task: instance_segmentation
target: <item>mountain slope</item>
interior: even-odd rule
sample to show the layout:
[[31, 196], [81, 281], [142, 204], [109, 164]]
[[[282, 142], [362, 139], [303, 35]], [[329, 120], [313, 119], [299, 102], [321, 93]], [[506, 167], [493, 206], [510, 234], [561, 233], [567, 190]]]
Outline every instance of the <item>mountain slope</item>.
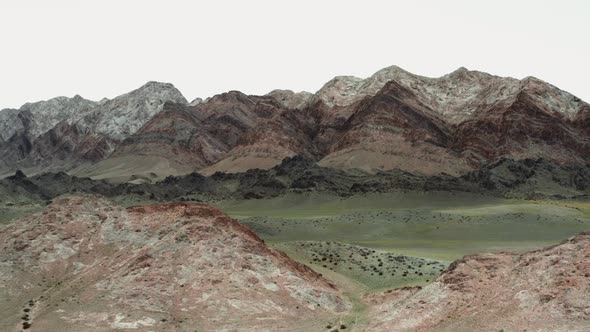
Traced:
[[425, 174], [435, 174], [443, 172], [455, 175], [463, 173], [469, 169], [463, 162], [460, 155], [450, 150], [451, 127], [441, 119], [439, 115], [425, 105], [419, 102], [413, 92], [395, 81], [390, 81], [375, 95], [364, 99], [356, 105], [352, 115], [347, 119], [341, 130], [341, 134], [336, 137], [327, 154], [318, 164], [326, 167], [347, 168], [357, 168], [369, 170], [397, 168]]
[[524, 331], [585, 331], [590, 325], [590, 305], [587, 300], [590, 295], [590, 233], [583, 233], [555, 246], [522, 254], [502, 253], [471, 255], [453, 263], [435, 282], [423, 287], [409, 287], [367, 296], [366, 301], [370, 307], [368, 331]]
[[[173, 169], [187, 168], [191, 170], [199, 170], [206, 175], [219, 171], [237, 172], [255, 168], [270, 168], [281, 162], [285, 158], [301, 153], [313, 153], [314, 147], [310, 137], [315, 127], [315, 119], [305, 110], [291, 109], [285, 108], [273, 98], [266, 96], [248, 96], [237, 91], [233, 91], [212, 97], [208, 101], [191, 106], [174, 103], [164, 104], [164, 111], [154, 117], [143, 128], [120, 144], [111, 157], [93, 168], [93, 173], [81, 173], [90, 176], [103, 172], [103, 166], [110, 164], [112, 160], [145, 160], [145, 158], [157, 158], [167, 160]], [[155, 172], [155, 168], [148, 171]]]
[[140, 128], [157, 113], [161, 111], [165, 102], [169, 100], [186, 104], [184, 97], [170, 84], [150, 82], [138, 89], [110, 100], [95, 102], [88, 101], [78, 96], [71, 98], [59, 97], [48, 101], [25, 105], [19, 110], [0, 110], [0, 116], [4, 121], [0, 127], [0, 136], [4, 139], [0, 143], [0, 152], [3, 156], [4, 164], [4, 171], [23, 167], [33, 172], [44, 170], [68, 170], [80, 164], [93, 163], [107, 158], [114, 150], [118, 143]]
[[456, 148], [470, 154], [472, 161], [477, 160], [476, 165], [484, 161], [490, 161], [502, 157], [510, 157], [514, 159], [537, 158], [546, 158], [561, 164], [583, 164], [589, 161], [590, 137], [584, 132], [578, 129], [575, 123], [570, 120], [566, 108], [562, 108], [558, 112], [549, 104], [539, 100], [538, 96], [524, 89], [507, 104], [476, 112], [467, 120], [458, 125], [455, 136]]
[[347, 312], [350, 307], [335, 287], [314, 271], [292, 260], [282, 253], [268, 248], [253, 232], [214, 208], [203, 204], [175, 203], [132, 207], [124, 209], [105, 200], [94, 197], [68, 197], [58, 199], [42, 213], [23, 218], [0, 230], [2, 266], [2, 280], [0, 328], [4, 331], [19, 331], [28, 325], [35, 330], [65, 329], [72, 331], [131, 329], [142, 331], [167, 330], [281, 330], [303, 327], [314, 329], [323, 328], [327, 320]]
[[5, 109], [0, 111], [0, 136], [2, 140], [7, 141], [14, 135], [20, 132], [26, 133], [30, 140], [33, 140], [53, 127], [62, 121], [84, 114], [97, 105], [98, 103], [84, 99], [78, 95], [72, 98], [62, 97], [57, 97], [46, 101], [42, 101], [34, 103], [27, 103], [17, 110], [13, 109]]
[[140, 88], [102, 103], [97, 107], [80, 117], [74, 117], [73, 121], [75, 122], [82, 128], [95, 133], [101, 134], [112, 139], [120, 141], [134, 133], [144, 125], [148, 120], [161, 111], [165, 102], [169, 101], [186, 104], [187, 100], [182, 95], [171, 83], [148, 82]]
[[381, 70], [365, 79], [348, 76], [335, 77], [315, 93], [275, 90], [264, 96], [249, 96], [237, 91], [223, 93], [204, 100], [198, 98], [189, 104], [172, 85], [152, 82], [134, 91], [111, 100], [103, 101], [84, 112], [71, 112], [71, 116], [56, 123], [37, 137], [26, 134], [39, 131], [35, 118], [25, 111], [6, 110], [0, 113], [7, 121], [0, 138], [1, 166], [7, 174], [18, 168], [30, 168], [29, 173], [41, 170], [72, 170], [73, 174], [124, 181], [145, 176], [156, 179], [198, 171], [204, 174], [219, 172], [241, 172], [256, 168], [270, 169], [287, 157], [302, 154], [316, 160], [322, 166], [345, 169], [359, 169], [369, 172], [396, 169], [423, 175], [450, 174], [457, 177], [506, 157], [514, 160], [541, 159], [564, 166], [590, 164], [590, 105], [572, 95], [536, 78], [514, 79], [461, 68], [437, 79], [412, 74], [394, 65]]

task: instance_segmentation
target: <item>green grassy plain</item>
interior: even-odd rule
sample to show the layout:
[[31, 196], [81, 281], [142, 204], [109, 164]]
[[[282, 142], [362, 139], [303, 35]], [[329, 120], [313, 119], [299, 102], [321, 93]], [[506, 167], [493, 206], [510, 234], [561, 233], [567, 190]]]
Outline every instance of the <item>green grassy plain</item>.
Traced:
[[[465, 255], [486, 252], [532, 250], [557, 243], [582, 231], [590, 229], [590, 203], [559, 201], [531, 201], [502, 199], [462, 193], [431, 193], [418, 193], [371, 194], [346, 198], [315, 194], [294, 194], [270, 199], [218, 202], [214, 204], [253, 229], [267, 243], [282, 250], [310, 266], [318, 265], [313, 259], [312, 252], [303, 250], [300, 245], [301, 241], [332, 242], [369, 248], [382, 252], [438, 261], [447, 264]], [[350, 271], [347, 266], [336, 270], [372, 288], [380, 288], [384, 285], [368, 273], [364, 279], [354, 265]], [[391, 287], [424, 281], [425, 277], [409, 280], [396, 278], [389, 279]]]

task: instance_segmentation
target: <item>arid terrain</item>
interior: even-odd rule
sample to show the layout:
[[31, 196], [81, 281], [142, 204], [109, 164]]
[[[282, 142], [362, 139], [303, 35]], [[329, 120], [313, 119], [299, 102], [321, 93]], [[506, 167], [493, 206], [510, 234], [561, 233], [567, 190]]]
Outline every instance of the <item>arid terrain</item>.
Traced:
[[590, 233], [585, 232], [554, 246], [521, 254], [503, 253], [471, 255], [452, 263], [435, 282], [423, 287], [408, 287], [369, 295], [365, 298], [369, 308], [369, 324], [367, 331], [562, 331], [586, 331], [590, 325], [590, 304], [587, 299], [590, 294]]
[[438, 78], [422, 77], [392, 65], [365, 79], [339, 75], [314, 93], [277, 90], [258, 96], [231, 91], [190, 102], [170, 83], [151, 82], [116, 98], [91, 101], [80, 96], [55, 98], [0, 112], [0, 331], [568, 331], [590, 331], [590, 105], [569, 93], [531, 76], [520, 80], [461, 68]]
[[[13, 331], [95, 330], [156, 331], [335, 331], [485, 331], [489, 330], [584, 331], [590, 322], [590, 237], [584, 232], [558, 244], [537, 250], [558, 238], [590, 228], [590, 205], [581, 203], [512, 201], [464, 196], [442, 198], [442, 194], [398, 195], [395, 206], [390, 206], [394, 196], [358, 198], [331, 198], [302, 200], [302, 195], [262, 200], [218, 202], [227, 210], [240, 218], [241, 223], [207, 204], [189, 202], [159, 203], [125, 208], [98, 196], [66, 196], [57, 198], [40, 212], [4, 223], [0, 231], [2, 330]], [[519, 253], [499, 252], [506, 247]], [[461, 256], [470, 252], [494, 252]], [[262, 241], [249, 227], [261, 235]]]
[[503, 158], [517, 161], [542, 159], [557, 166], [584, 166], [589, 162], [590, 132], [587, 128], [590, 106], [580, 99], [548, 83], [533, 77], [520, 80], [460, 68], [442, 77], [430, 78], [413, 74], [392, 65], [365, 79], [348, 76], [339, 76], [329, 81], [315, 93], [275, 90], [263, 96], [254, 96], [235, 91], [225, 92], [203, 100], [198, 98], [190, 103], [172, 84], [153, 82], [110, 100], [90, 101], [78, 96], [71, 98], [61, 97], [23, 105], [20, 109], [0, 110], [0, 174], [9, 175], [20, 169], [31, 175], [49, 171], [120, 182], [134, 181], [151, 182], [173, 175], [183, 175], [196, 171], [206, 176], [217, 172], [232, 173], [272, 168], [288, 157], [303, 155], [324, 167], [345, 170], [360, 170], [370, 173], [391, 170], [399, 170], [427, 176], [440, 175], [460, 176], [494, 163]]
[[259, 330], [317, 329], [329, 320], [336, 320], [350, 310], [350, 305], [335, 286], [316, 272], [290, 259], [282, 253], [268, 248], [254, 233], [214, 208], [198, 203], [174, 203], [122, 208], [100, 198], [71, 196], [57, 200], [42, 212], [18, 220], [0, 231], [2, 266], [2, 317], [0, 328], [5, 331], [27, 329], [39, 331], [57, 331], [63, 326], [70, 331], [130, 329], [167, 331], [222, 330]]

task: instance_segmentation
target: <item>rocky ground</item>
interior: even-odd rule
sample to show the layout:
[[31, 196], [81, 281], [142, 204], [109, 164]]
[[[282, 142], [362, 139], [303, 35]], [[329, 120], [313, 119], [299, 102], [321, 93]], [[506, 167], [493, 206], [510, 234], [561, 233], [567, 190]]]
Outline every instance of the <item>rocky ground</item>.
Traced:
[[86, 100], [78, 95], [72, 98], [58, 97], [45, 101], [24, 104], [19, 110], [11, 109], [0, 110], [0, 147], [3, 163], [0, 163], [0, 174], [15, 168], [26, 168], [32, 171], [60, 171], [69, 170], [78, 165], [88, 163], [94, 163], [104, 159], [111, 155], [119, 143], [130, 135], [134, 133], [156, 114], [162, 111], [164, 102], [169, 101], [186, 104], [186, 100], [172, 84], [149, 82], [137, 89], [112, 99], [104, 99], [98, 102]]
[[[93, 330], [176, 331], [246, 330], [255, 331], [586, 331], [590, 321], [590, 232], [583, 233], [548, 248], [522, 253], [501, 252], [466, 256], [445, 267], [446, 263], [331, 241], [296, 241], [273, 245], [296, 258], [299, 264], [279, 251], [269, 248], [247, 227], [205, 204], [181, 202], [136, 206], [124, 208], [97, 196], [67, 196], [58, 198], [41, 212], [12, 221], [0, 229], [0, 330], [13, 331]], [[418, 286], [390, 287], [404, 283]]]
[[15, 221], [0, 231], [0, 304], [2, 312], [0, 331], [56, 331], [67, 327], [68, 331], [106, 331], [115, 329], [147, 331], [244, 330], [258, 331], [297, 330], [318, 330], [348, 312], [350, 305], [335, 286], [316, 272], [290, 259], [280, 252], [270, 249], [251, 231], [210, 206], [193, 203], [171, 203], [123, 208], [104, 199], [92, 196], [72, 196], [57, 199], [42, 212]]
[[590, 240], [590, 233], [586, 232], [571, 238], [555, 246], [521, 254], [503, 253], [471, 255], [455, 262], [432, 283], [424, 287], [409, 287], [366, 295], [365, 300], [369, 308], [368, 331], [587, 331], [590, 324]]

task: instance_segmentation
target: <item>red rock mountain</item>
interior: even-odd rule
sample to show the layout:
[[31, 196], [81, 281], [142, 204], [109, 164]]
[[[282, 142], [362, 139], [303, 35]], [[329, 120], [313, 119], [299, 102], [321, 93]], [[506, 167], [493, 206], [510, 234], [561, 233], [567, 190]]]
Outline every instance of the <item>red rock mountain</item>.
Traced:
[[24, 327], [37, 331], [105, 331], [114, 329], [148, 331], [239, 330], [247, 331], [300, 329], [321, 330], [327, 321], [345, 313], [351, 308], [335, 287], [318, 274], [277, 251], [269, 249], [254, 233], [218, 210], [204, 204], [174, 203], [123, 208], [97, 197], [68, 197], [58, 199], [43, 212], [20, 219], [0, 230], [1, 283], [0, 302], [0, 331], [20, 331]]
[[[217, 171], [234, 172], [254, 168], [270, 168], [286, 157], [296, 154], [306, 154], [315, 158], [321, 166], [340, 168], [358, 168], [370, 171], [397, 168], [415, 173], [460, 175], [503, 157], [513, 159], [544, 158], [559, 164], [584, 164], [588, 162], [590, 139], [586, 123], [590, 106], [571, 95], [535, 78], [520, 80], [499, 77], [462, 68], [441, 78], [427, 78], [411, 74], [397, 67], [389, 67], [364, 80], [352, 77], [338, 77], [328, 83], [314, 95], [276, 90], [266, 96], [247, 96], [238, 92], [222, 94], [193, 106], [166, 104], [164, 113], [156, 117], [118, 148], [112, 156], [150, 155], [158, 156], [206, 174]], [[167, 112], [180, 112], [194, 120], [186, 131], [184, 121], [172, 121]], [[163, 131], [177, 136], [159, 136]], [[185, 136], [178, 139], [178, 132]]]
[[[277, 89], [264, 96], [250, 96], [234, 91], [190, 103], [169, 97], [160, 111], [156, 111], [141, 125], [107, 126], [110, 122], [89, 131], [83, 122], [76, 122], [81, 128], [55, 128], [37, 142], [14, 142], [9, 145], [38, 165], [50, 155], [62, 160], [70, 158], [71, 173], [99, 178], [127, 178], [135, 175], [160, 177], [198, 171], [207, 175], [217, 171], [238, 172], [253, 168], [270, 168], [286, 157], [301, 154], [314, 158], [322, 166], [338, 168], [357, 168], [372, 172], [396, 168], [415, 173], [430, 175], [443, 173], [459, 175], [500, 159], [544, 158], [560, 165], [588, 163], [590, 142], [589, 118], [590, 106], [574, 96], [538, 79], [530, 77], [521, 80], [495, 76], [463, 68], [439, 78], [429, 78], [415, 75], [394, 66], [382, 70], [365, 79], [346, 76], [336, 77], [314, 94]], [[11, 153], [4, 163], [9, 165], [18, 153]], [[91, 137], [77, 136], [76, 132], [91, 133]]]

